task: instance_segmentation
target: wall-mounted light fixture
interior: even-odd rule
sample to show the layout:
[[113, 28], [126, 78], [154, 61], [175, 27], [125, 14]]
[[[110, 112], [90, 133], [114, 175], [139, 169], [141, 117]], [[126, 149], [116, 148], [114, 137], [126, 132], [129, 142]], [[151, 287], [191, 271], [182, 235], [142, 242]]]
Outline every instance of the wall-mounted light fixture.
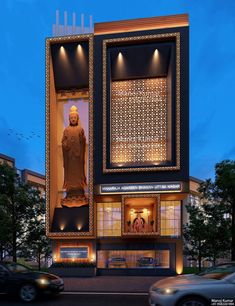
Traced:
[[159, 63], [159, 50], [157, 49], [155, 49], [153, 53], [153, 62], [151, 63], [155, 64]]
[[59, 57], [63, 64], [67, 68], [69, 63], [68, 59], [68, 55], [64, 46], [60, 46], [59, 53]]
[[118, 55], [118, 61], [123, 61], [123, 56], [122, 52], [119, 52]]
[[81, 44], [78, 44], [77, 49], [78, 52], [81, 52], [82, 51], [82, 47]]
[[60, 230], [63, 231], [65, 227], [65, 225], [63, 224], [60, 225]]
[[61, 46], [60, 49], [60, 54], [64, 55], [66, 52], [64, 46]]
[[159, 50], [156, 48], [154, 52], [154, 56], [158, 56], [159, 54]]

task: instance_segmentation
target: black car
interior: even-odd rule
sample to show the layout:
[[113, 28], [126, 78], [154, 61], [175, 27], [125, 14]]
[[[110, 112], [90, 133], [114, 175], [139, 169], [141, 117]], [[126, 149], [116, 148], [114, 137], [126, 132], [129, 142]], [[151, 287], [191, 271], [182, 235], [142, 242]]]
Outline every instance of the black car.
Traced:
[[23, 265], [17, 263], [7, 262], [0, 262], [0, 293], [9, 293], [18, 294], [22, 301], [26, 302], [30, 302], [34, 300], [39, 294], [44, 293], [52, 293], [56, 294], [64, 290], [64, 284], [62, 279], [55, 275], [43, 272], [34, 271]]

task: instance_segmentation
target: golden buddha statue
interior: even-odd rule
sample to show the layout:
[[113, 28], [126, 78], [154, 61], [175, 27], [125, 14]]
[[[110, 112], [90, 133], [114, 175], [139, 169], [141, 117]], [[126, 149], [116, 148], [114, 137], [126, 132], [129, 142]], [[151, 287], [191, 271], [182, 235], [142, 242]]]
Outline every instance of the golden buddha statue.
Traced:
[[85, 194], [84, 190], [87, 185], [85, 171], [86, 140], [84, 130], [81, 126], [79, 118], [78, 110], [76, 106], [72, 106], [70, 109], [69, 118], [69, 126], [66, 127], [63, 133], [62, 144], [63, 155], [64, 169], [64, 181], [63, 188], [66, 189], [66, 195], [64, 199], [62, 199], [61, 204], [64, 207], [79, 207], [88, 204], [88, 200]]

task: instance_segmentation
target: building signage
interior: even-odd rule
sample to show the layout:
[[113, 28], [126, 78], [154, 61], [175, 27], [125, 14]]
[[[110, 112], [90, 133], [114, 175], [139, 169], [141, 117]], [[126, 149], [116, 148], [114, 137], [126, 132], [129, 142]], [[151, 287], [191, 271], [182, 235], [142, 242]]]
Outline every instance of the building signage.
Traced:
[[154, 192], [177, 192], [181, 191], [182, 187], [180, 182], [172, 182], [170, 183], [156, 183], [136, 184], [116, 184], [104, 185], [100, 185], [100, 192], [101, 194], [114, 193], [133, 193]]
[[63, 259], [74, 258], [74, 259], [78, 258], [85, 259], [83, 258], [88, 258], [88, 247], [61, 247], [60, 250], [60, 258]]

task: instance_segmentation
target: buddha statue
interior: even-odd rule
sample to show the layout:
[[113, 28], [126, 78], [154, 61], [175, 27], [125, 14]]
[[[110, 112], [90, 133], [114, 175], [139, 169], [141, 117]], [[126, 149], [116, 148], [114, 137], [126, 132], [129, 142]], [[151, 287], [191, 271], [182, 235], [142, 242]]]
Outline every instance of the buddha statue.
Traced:
[[72, 106], [70, 109], [69, 118], [69, 125], [64, 129], [62, 141], [63, 158], [64, 174], [64, 180], [63, 187], [66, 191], [66, 195], [61, 201], [61, 205], [64, 207], [79, 207], [88, 204], [88, 200], [85, 194], [85, 188], [87, 185], [85, 171], [86, 142], [84, 131], [80, 123], [79, 117], [78, 110], [76, 106]]

